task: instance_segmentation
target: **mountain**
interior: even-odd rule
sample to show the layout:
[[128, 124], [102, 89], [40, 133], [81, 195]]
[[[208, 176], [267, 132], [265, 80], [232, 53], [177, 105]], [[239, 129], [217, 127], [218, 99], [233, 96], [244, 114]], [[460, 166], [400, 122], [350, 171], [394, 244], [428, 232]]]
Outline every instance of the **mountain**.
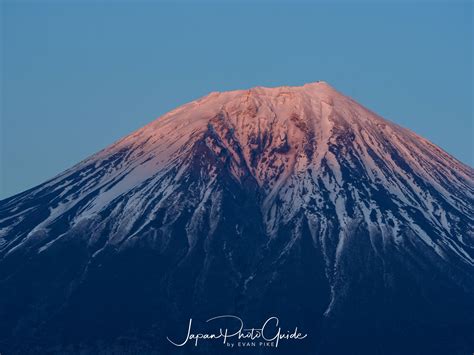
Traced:
[[[419, 135], [383, 119], [322, 81], [298, 87], [258, 88], [220, 93], [216, 92], [177, 108], [43, 184], [0, 202], [0, 352], [4, 354], [221, 354], [226, 353], [333, 354], [471, 354], [474, 349], [474, 171]], [[184, 339], [190, 318], [208, 328], [207, 319], [221, 315], [236, 315], [255, 328], [270, 317], [277, 316], [283, 329], [296, 327], [307, 335], [306, 339], [281, 341], [277, 348], [228, 349], [222, 342], [207, 340], [177, 348], [168, 339]]]

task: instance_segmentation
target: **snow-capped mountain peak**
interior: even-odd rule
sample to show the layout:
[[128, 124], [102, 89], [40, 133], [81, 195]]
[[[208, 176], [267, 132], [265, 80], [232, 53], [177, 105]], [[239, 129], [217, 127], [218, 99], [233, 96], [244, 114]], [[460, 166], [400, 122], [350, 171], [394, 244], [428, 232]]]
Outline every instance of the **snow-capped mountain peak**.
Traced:
[[[368, 299], [381, 307], [377, 312], [387, 313], [386, 307], [398, 307], [408, 289], [420, 303], [425, 293], [412, 278], [438, 277], [446, 288], [432, 296], [428, 309], [447, 322], [451, 321], [436, 308], [444, 294], [452, 304], [452, 318], [465, 312], [463, 306], [473, 292], [474, 240], [474, 171], [422, 137], [380, 117], [322, 81], [296, 87], [287, 86], [212, 93], [173, 110], [47, 182], [23, 193], [0, 202], [0, 262], [5, 280], [14, 280], [21, 270], [35, 270], [36, 260], [50, 260], [75, 245], [70, 280], [58, 281], [61, 292], [72, 293], [101, 274], [94, 267], [113, 264], [123, 256], [141, 250], [140, 258], [132, 259], [139, 278], [144, 277], [141, 262], [164, 271], [155, 282], [163, 286], [157, 293], [172, 302], [198, 304], [218, 285], [233, 298], [235, 290], [250, 303], [256, 298], [262, 309], [268, 307], [258, 290], [285, 294], [276, 282], [286, 282], [302, 293], [310, 292], [311, 302], [303, 297], [300, 308], [289, 308], [289, 318], [307, 308], [324, 322], [344, 319], [349, 312], [356, 319], [365, 315], [349, 307], [354, 300]], [[180, 294], [175, 278], [180, 272], [192, 274], [190, 294], [185, 297]], [[308, 291], [293, 277], [297, 269], [318, 285]], [[49, 304], [60, 316], [64, 305]], [[50, 283], [48, 269], [42, 275], [46, 284]], [[361, 293], [361, 284], [373, 294]], [[241, 303], [230, 301], [230, 310]], [[367, 305], [361, 312], [376, 311]], [[154, 256], [147, 260], [142, 253]], [[23, 265], [17, 261], [32, 260]], [[398, 314], [384, 315], [397, 318]]]

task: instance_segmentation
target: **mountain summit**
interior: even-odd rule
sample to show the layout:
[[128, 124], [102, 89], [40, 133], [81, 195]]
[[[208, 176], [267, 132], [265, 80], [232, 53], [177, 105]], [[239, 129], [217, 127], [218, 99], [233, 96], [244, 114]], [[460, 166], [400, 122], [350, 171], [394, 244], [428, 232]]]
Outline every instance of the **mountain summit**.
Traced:
[[[474, 171], [422, 137], [380, 117], [321, 81], [298, 87], [263, 88], [215, 93], [177, 108], [43, 184], [0, 202], [0, 352], [115, 353], [223, 353], [222, 343], [191, 348], [175, 348], [165, 339], [170, 332], [181, 331], [189, 318], [205, 320], [221, 314], [234, 314], [255, 325], [273, 315], [308, 332], [307, 340], [278, 349], [284, 353], [325, 354], [461, 354], [473, 352], [474, 340], [474, 231]], [[252, 353], [265, 353], [265, 348], [255, 348]]]

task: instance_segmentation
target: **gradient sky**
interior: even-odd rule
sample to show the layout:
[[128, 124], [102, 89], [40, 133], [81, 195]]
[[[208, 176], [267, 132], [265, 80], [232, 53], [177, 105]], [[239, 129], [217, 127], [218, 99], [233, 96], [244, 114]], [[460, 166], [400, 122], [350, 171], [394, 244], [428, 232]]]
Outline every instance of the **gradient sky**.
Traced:
[[473, 59], [473, 9], [471, 3], [384, 3], [291, 4], [249, 3], [202, 4], [188, 3], [172, 4], [145, 2], [24, 2], [3, 0], [2, 4], [1, 93], [1, 163], [0, 198], [8, 197], [42, 182], [173, 108], [210, 92], [262, 86], [297, 85], [322, 79], [382, 116], [423, 135], [468, 165], [473, 165], [473, 109], [472, 105]]

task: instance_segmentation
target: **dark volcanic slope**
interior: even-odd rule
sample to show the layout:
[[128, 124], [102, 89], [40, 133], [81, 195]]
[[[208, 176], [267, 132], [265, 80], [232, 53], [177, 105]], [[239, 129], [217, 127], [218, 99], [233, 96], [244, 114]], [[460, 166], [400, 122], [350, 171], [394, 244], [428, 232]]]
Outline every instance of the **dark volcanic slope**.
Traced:
[[[52, 353], [140, 353], [175, 354], [232, 352], [217, 342], [196, 347], [173, 348], [165, 336], [182, 333], [189, 318], [206, 320], [220, 314], [236, 314], [254, 327], [273, 314], [290, 327], [298, 326], [309, 334], [307, 340], [273, 349], [280, 354], [471, 354], [474, 349], [474, 236], [473, 229], [474, 171], [431, 143], [409, 131], [383, 119], [321, 82], [299, 87], [262, 88], [213, 94], [178, 108], [40, 186], [0, 202], [0, 350], [1, 354]], [[262, 348], [240, 350], [251, 354], [267, 352]]]

